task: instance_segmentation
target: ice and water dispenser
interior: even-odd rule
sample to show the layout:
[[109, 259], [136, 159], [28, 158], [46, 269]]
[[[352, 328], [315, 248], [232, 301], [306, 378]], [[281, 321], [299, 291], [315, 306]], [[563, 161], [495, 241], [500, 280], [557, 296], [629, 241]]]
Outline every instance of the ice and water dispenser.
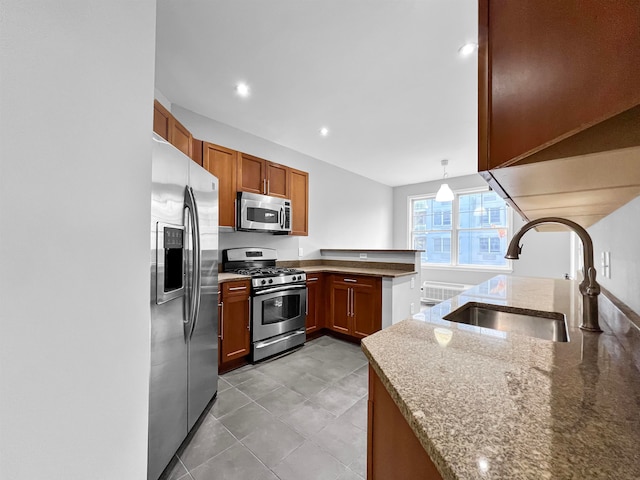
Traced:
[[157, 304], [161, 304], [173, 299], [184, 295], [185, 288], [185, 257], [184, 253], [185, 241], [185, 234], [184, 227], [159, 223], [158, 222], [157, 235], [158, 254], [157, 259], [157, 273], [156, 277], [157, 285]]

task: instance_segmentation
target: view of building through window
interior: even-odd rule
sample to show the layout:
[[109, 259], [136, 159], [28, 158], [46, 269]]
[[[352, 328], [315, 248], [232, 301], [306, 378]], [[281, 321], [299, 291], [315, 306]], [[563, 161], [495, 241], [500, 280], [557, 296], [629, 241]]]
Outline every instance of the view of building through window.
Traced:
[[449, 202], [436, 202], [434, 196], [415, 197], [410, 200], [411, 218], [411, 241], [413, 248], [425, 250], [422, 254], [422, 263], [457, 266], [484, 266], [490, 268], [507, 268], [508, 263], [504, 256], [510, 235], [510, 226], [505, 202], [492, 191], [477, 192], [456, 194], [454, 200]]

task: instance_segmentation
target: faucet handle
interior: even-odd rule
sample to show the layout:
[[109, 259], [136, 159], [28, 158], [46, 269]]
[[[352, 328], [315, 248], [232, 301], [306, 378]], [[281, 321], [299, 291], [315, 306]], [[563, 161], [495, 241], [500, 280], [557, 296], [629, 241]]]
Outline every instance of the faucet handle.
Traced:
[[593, 267], [589, 267], [587, 271], [588, 283], [586, 290], [586, 294], [590, 296], [595, 296], [601, 293], [600, 285], [597, 283], [596, 278], [597, 270]]

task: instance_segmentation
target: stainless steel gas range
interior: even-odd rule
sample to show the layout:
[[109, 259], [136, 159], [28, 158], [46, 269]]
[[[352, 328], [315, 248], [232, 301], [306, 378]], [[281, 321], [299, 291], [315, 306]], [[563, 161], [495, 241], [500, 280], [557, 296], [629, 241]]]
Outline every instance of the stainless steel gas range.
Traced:
[[306, 339], [305, 329], [307, 301], [306, 276], [302, 270], [276, 267], [277, 254], [275, 250], [266, 248], [234, 248], [223, 251], [223, 271], [251, 276], [251, 337], [252, 341], [251, 356], [253, 363], [303, 345]]

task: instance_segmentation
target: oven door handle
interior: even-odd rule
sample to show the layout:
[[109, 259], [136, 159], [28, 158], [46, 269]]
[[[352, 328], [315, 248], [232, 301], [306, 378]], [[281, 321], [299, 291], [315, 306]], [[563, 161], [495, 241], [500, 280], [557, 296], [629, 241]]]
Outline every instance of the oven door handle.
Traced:
[[264, 348], [271, 345], [287, 340], [295, 336], [305, 334], [305, 329], [301, 329], [295, 331], [288, 335], [284, 337], [257, 343], [255, 344], [255, 348], [258, 349]]
[[280, 286], [258, 291], [254, 293], [254, 296], [259, 296], [277, 292], [294, 290], [305, 289], [307, 288], [306, 285], [286, 285], [284, 286]]

